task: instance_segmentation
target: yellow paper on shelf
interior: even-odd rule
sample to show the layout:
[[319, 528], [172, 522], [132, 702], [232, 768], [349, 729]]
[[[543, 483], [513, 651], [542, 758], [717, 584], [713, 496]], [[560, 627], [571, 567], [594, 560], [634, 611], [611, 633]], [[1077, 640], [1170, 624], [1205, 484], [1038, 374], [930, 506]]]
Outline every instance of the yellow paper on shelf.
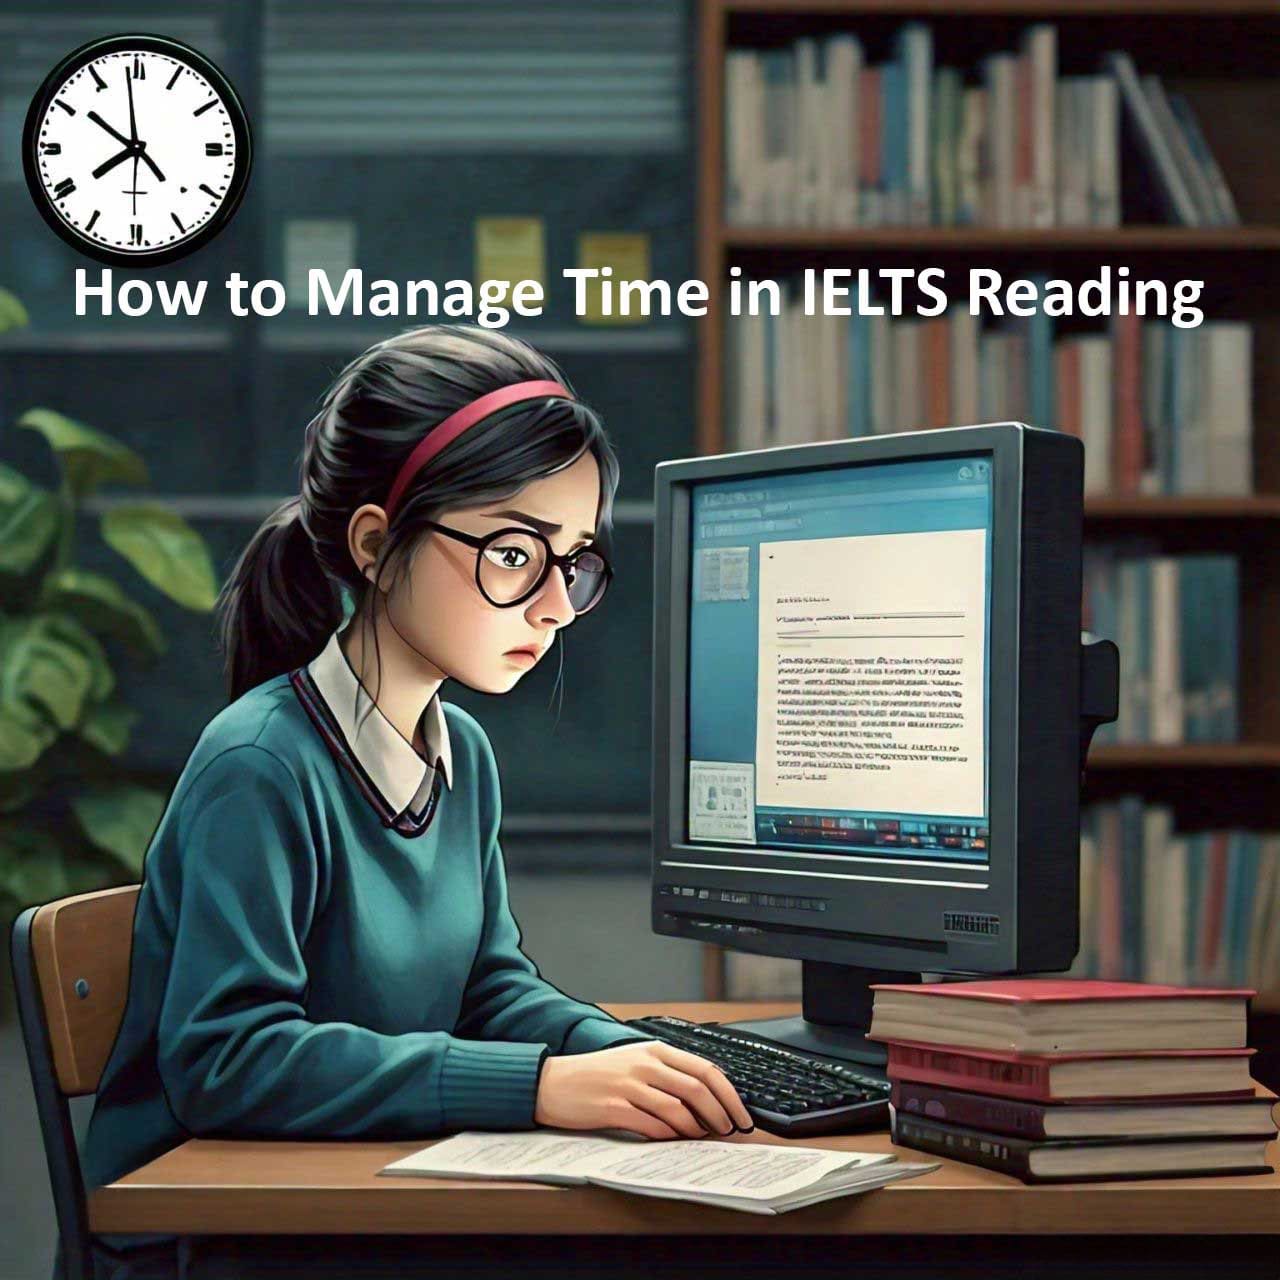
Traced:
[[481, 217], [474, 221], [475, 281], [477, 288], [484, 280], [504, 280], [509, 286], [500, 301], [505, 300], [512, 284], [522, 280], [533, 280], [546, 287], [545, 230], [543, 220], [535, 217]]
[[611, 268], [613, 314], [604, 314], [602, 280], [598, 277], [586, 281], [585, 310], [579, 318], [585, 323], [603, 325], [648, 323], [649, 317], [635, 313], [638, 303], [632, 300], [633, 315], [615, 314], [620, 310], [617, 282], [621, 280], [648, 280], [650, 276], [650, 237], [644, 233], [614, 232], [584, 232], [578, 236], [578, 267], [583, 268]]

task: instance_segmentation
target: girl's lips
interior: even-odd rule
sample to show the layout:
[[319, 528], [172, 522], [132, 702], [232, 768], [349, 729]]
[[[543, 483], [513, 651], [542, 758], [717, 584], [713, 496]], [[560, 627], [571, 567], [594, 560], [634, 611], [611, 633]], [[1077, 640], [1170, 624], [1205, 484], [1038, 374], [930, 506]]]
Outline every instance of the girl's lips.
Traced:
[[524, 647], [507, 651], [506, 657], [522, 657], [527, 658], [531, 661], [536, 661], [539, 655], [539, 651], [532, 647]]

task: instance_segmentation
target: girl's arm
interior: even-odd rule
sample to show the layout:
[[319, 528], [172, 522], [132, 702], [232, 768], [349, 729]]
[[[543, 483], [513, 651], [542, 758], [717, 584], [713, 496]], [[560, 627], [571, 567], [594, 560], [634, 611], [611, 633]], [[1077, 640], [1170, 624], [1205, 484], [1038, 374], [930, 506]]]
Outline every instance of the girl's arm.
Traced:
[[503, 1041], [531, 1041], [550, 1045], [553, 1052], [580, 1053], [653, 1038], [618, 1022], [598, 1007], [572, 998], [541, 977], [536, 967], [520, 948], [521, 932], [510, 910], [504, 864], [498, 837], [501, 817], [500, 779], [492, 749], [482, 729], [471, 719], [477, 740], [476, 763], [478, 773], [484, 914], [481, 942], [471, 971], [456, 1028], [459, 1035]]
[[178, 877], [158, 875], [155, 888], [173, 932], [173, 958], [159, 1018], [157, 1059], [166, 1095], [177, 1120], [190, 1132], [299, 1137], [399, 1136], [472, 1127], [531, 1127], [541, 1065], [549, 1045], [527, 1036], [476, 1044], [439, 1031], [387, 1036], [347, 1023], [315, 1023], [306, 1018], [304, 1001], [308, 978], [301, 947], [323, 894], [323, 831], [314, 830], [297, 781], [275, 755], [257, 746], [235, 746], [205, 767], [186, 795], [178, 818], [183, 862]]

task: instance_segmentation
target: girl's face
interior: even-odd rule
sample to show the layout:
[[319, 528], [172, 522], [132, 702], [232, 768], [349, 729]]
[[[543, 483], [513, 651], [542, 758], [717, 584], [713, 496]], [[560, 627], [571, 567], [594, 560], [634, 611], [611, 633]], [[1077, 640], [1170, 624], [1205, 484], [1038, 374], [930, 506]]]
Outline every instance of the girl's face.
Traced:
[[[480, 592], [475, 579], [478, 550], [432, 530], [420, 541], [409, 572], [390, 590], [385, 602], [396, 632], [446, 678], [451, 678], [479, 692], [502, 693], [511, 689], [551, 646], [557, 630], [575, 620], [562, 570], [554, 565], [541, 589], [528, 600], [507, 608], [495, 606]], [[455, 531], [482, 537], [504, 528], [534, 529], [544, 533], [556, 553], [567, 554], [594, 540], [600, 489], [599, 466], [589, 451], [564, 470], [528, 483], [514, 497], [476, 508], [447, 511], [436, 522]]]

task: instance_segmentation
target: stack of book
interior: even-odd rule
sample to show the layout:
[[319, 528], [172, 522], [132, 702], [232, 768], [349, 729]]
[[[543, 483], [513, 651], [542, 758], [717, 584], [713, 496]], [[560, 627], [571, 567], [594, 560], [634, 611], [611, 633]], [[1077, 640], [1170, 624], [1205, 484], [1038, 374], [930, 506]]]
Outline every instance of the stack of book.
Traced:
[[1272, 1097], [1256, 1089], [1249, 1072], [1245, 1009], [1252, 991], [1050, 979], [1018, 979], [913, 985], [877, 984], [870, 1037], [888, 1043], [893, 1142], [993, 1169], [1033, 1182], [1268, 1172], [1267, 1145], [1277, 1136]]

